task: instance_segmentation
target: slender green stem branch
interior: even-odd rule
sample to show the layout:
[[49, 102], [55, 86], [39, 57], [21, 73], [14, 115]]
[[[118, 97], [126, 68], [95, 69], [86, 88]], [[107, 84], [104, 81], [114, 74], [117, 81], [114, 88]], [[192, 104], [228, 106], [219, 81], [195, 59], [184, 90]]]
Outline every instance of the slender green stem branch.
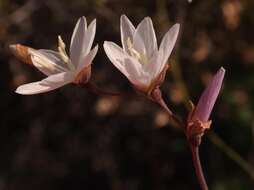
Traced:
[[243, 170], [249, 174], [253, 181], [254, 179], [254, 167], [250, 165], [247, 161], [242, 158], [239, 153], [238, 153], [234, 150], [221, 139], [218, 135], [213, 132], [209, 132], [211, 133], [208, 133], [208, 137], [210, 141], [220, 149], [221, 149], [223, 153], [225, 153], [228, 157], [239, 165]]
[[198, 179], [200, 186], [202, 190], [208, 190], [208, 188], [205, 178], [203, 174], [203, 172], [199, 156], [199, 146], [192, 145], [190, 142], [191, 146], [190, 144], [192, 154], [192, 158], [195, 169], [196, 175]]

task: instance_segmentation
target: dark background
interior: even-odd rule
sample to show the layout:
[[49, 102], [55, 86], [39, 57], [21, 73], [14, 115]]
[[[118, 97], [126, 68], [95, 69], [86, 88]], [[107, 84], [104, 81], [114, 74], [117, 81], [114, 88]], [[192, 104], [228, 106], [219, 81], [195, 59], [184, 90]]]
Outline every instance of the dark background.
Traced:
[[227, 70], [223, 88], [212, 115], [212, 130], [204, 137], [200, 152], [205, 174], [211, 190], [254, 190], [254, 121], [253, 117], [254, 97], [254, 0], [215, 0], [211, 1], [195, 0], [190, 4], [184, 0], [150, 0], [48, 0], [42, 1], [0, 0], [0, 141], [0, 189], [9, 190], [77, 190], [81, 189], [108, 190], [164, 190], [169, 189], [190, 190], [199, 189], [191, 159], [191, 155], [183, 133], [170, 122], [166, 114], [156, 105], [144, 99], [135, 97], [119, 97], [97, 96], [82, 88], [72, 85], [65, 86], [60, 89], [45, 94], [30, 96], [21, 96], [14, 92], [19, 85], [41, 79], [45, 77], [35, 69], [19, 62], [8, 50], [8, 44], [19, 43], [36, 48], [57, 49], [57, 35], [61, 34], [68, 47], [73, 29], [78, 18], [83, 15], [87, 17], [89, 24], [95, 17], [97, 21], [97, 31], [94, 44], [99, 44], [99, 50], [92, 67], [93, 71], [91, 80], [103, 89], [124, 92], [134, 92], [126, 79], [109, 61], [104, 52], [102, 45], [104, 40], [114, 41], [120, 45], [119, 19], [121, 14], [126, 14], [136, 26], [145, 16], [150, 16], [153, 20], [156, 33], [159, 42], [166, 31], [176, 22], [181, 22], [181, 35], [169, 61], [171, 68], [162, 87], [163, 94], [169, 106], [185, 119], [187, 114], [185, 103], [189, 97], [195, 103], [211, 76], [222, 66]]

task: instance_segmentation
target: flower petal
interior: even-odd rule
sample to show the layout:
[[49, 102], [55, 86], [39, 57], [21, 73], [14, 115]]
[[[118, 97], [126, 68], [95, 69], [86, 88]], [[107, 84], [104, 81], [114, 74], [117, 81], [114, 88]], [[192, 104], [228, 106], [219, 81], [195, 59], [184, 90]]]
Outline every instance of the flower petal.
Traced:
[[161, 67], [163, 68], [173, 49], [176, 42], [177, 38], [179, 32], [180, 24], [175, 24], [174, 26], [169, 29], [169, 30], [164, 36], [160, 45], [159, 49], [160, 55], [161, 53], [163, 57], [162, 61], [162, 65]]
[[157, 46], [157, 41], [152, 21], [150, 17], [145, 17], [137, 27], [136, 31], [142, 39], [143, 42], [145, 46], [147, 57], [148, 55], [148, 59], [150, 59], [155, 51], [157, 51], [158, 47]]
[[42, 93], [50, 91], [54, 89], [53, 86], [41, 84], [43, 83], [40, 81], [37, 82], [34, 82], [22, 85], [17, 88], [15, 92], [22, 95], [30, 95]]
[[[161, 54], [158, 51], [154, 52], [154, 53], [152, 57], [149, 61], [149, 63], [145, 64], [142, 65], [145, 72], [150, 73], [149, 77], [151, 81], [158, 77], [159, 73], [160, 74], [164, 67], [163, 68], [162, 65], [162, 58], [163, 58]], [[163, 65], [164, 66], [165, 66], [165, 64]]]
[[143, 55], [147, 53], [146, 51], [146, 47], [142, 37], [140, 35], [136, 30], [133, 37], [133, 46], [134, 50], [138, 52], [139, 54], [143, 54]]
[[80, 58], [84, 48], [85, 36], [87, 29], [87, 24], [86, 19], [84, 16], [80, 18], [79, 19], [74, 29], [71, 40], [70, 47], [70, 58], [72, 62], [74, 65], [78, 65]]
[[193, 116], [194, 119], [198, 119], [204, 122], [208, 121], [210, 115], [215, 103], [221, 88], [223, 79], [225, 74], [225, 70], [222, 66], [209, 83], [205, 90], [202, 94], [199, 100]]
[[98, 45], [96, 45], [83, 59], [79, 64], [77, 68], [77, 72], [78, 72], [83, 69], [83, 68], [88, 66], [88, 65], [92, 64], [92, 62], [97, 53], [98, 49]]
[[128, 73], [128, 77], [126, 73], [125, 75], [129, 80], [131, 82], [137, 87], [145, 89], [146, 88], [148, 88], [151, 82], [150, 78], [150, 73], [146, 72], [141, 68], [142, 66], [141, 64], [134, 59], [130, 57], [128, 57], [124, 59], [123, 63], [125, 68], [125, 72]]
[[31, 58], [34, 66], [43, 73], [48, 76], [54, 74], [61, 72], [65, 72], [68, 70], [64, 64], [59, 62], [61, 61], [57, 59], [58, 58], [54, 56], [40, 50], [31, 50], [29, 53], [31, 54]]
[[95, 37], [96, 29], [96, 19], [94, 19], [89, 25], [87, 30], [85, 36], [83, 43], [84, 47], [83, 48], [82, 54], [85, 55], [87, 55], [90, 51]]
[[45, 56], [53, 62], [62, 67], [67, 69], [68, 68], [66, 63], [62, 61], [61, 57], [59, 53], [60, 52], [52, 51], [54, 50], [43, 49], [39, 49], [38, 52], [39, 52]]
[[119, 46], [112, 42], [109, 42], [105, 41], [104, 44], [104, 49], [108, 57], [113, 64], [130, 80], [133, 84], [138, 85], [142, 85], [139, 83], [142, 83], [142, 80], [140, 80], [142, 70], [141, 65], [136, 59], [134, 59], [124, 52], [122, 48], [119, 47]]
[[123, 48], [124, 51], [128, 52], [128, 48], [127, 41], [129, 37], [132, 42], [133, 40], [133, 35], [135, 31], [135, 28], [131, 22], [126, 15], [122, 15], [120, 19], [120, 24], [121, 36], [121, 40]]
[[50, 91], [72, 82], [73, 78], [73, 74], [69, 72], [64, 72], [58, 74], [52, 75], [46, 78], [41, 81], [35, 82], [30, 83], [19, 86], [16, 90], [16, 93], [24, 95], [30, 95], [42, 93]]
[[66, 83], [66, 82], [68, 83], [72, 81], [74, 79], [75, 75], [73, 72], [64, 72], [60, 73], [57, 74], [53, 75], [52, 75], [42, 80], [44, 84], [53, 84]]

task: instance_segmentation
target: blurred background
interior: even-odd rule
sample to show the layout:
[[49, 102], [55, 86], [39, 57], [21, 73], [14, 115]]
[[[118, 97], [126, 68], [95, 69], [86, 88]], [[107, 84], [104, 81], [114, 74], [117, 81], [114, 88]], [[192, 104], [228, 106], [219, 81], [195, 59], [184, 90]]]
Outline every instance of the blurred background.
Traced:
[[185, 190], [194, 190], [199, 189], [193, 166], [189, 149], [182, 131], [177, 129], [169, 120], [165, 112], [156, 105], [144, 99], [135, 97], [120, 97], [98, 96], [91, 93], [86, 89], [71, 85], [45, 94], [30, 96], [21, 96], [14, 92], [19, 85], [42, 79], [43, 75], [35, 69], [19, 62], [8, 50], [9, 44], [19, 43], [39, 49], [57, 49], [57, 35], [61, 34], [68, 47], [74, 26], [80, 16], [86, 16], [89, 22], [97, 18], [97, 30], [94, 45], [98, 43], [100, 48], [93, 65], [92, 81], [105, 90], [128, 92], [134, 92], [126, 79], [109, 61], [104, 52], [102, 45], [105, 39], [120, 44], [119, 18], [121, 14], [126, 14], [136, 26], [145, 16], [150, 16], [153, 20], [158, 42], [175, 22], [181, 23], [181, 35], [169, 61], [171, 68], [162, 87], [163, 95], [171, 108], [185, 119], [187, 114], [186, 103], [190, 98], [195, 104], [212, 75], [222, 66], [227, 70], [223, 88], [212, 115], [213, 124], [212, 129], [204, 138], [200, 149], [201, 159], [209, 187], [213, 190], [254, 190], [254, 97], [254, 35], [254, 0], [215, 0], [211, 1], [195, 0], [190, 4], [185, 0], [65, 0], [0, 0], [0, 61], [1, 65], [0, 78], [0, 189], [9, 190], [78, 190], [82, 189], [107, 190], [164, 190], [168, 189]]

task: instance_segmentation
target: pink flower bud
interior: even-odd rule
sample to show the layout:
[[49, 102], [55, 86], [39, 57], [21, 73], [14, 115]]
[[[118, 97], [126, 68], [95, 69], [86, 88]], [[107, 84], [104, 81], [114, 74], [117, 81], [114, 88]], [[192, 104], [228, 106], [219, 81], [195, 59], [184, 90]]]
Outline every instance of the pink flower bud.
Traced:
[[217, 72], [210, 82], [205, 90], [202, 94], [199, 100], [192, 117], [194, 120], [197, 119], [203, 122], [207, 122], [209, 118], [215, 103], [221, 88], [223, 80], [225, 74], [225, 70], [222, 66]]
[[225, 69], [221, 67], [209, 83], [207, 87], [201, 96], [196, 107], [193, 104], [193, 108], [192, 110], [189, 114], [187, 122], [186, 134], [189, 141], [196, 146], [199, 146], [201, 142], [201, 139], [205, 131], [210, 128], [211, 122], [209, 119], [211, 113], [217, 98], [220, 91], [225, 73]]

